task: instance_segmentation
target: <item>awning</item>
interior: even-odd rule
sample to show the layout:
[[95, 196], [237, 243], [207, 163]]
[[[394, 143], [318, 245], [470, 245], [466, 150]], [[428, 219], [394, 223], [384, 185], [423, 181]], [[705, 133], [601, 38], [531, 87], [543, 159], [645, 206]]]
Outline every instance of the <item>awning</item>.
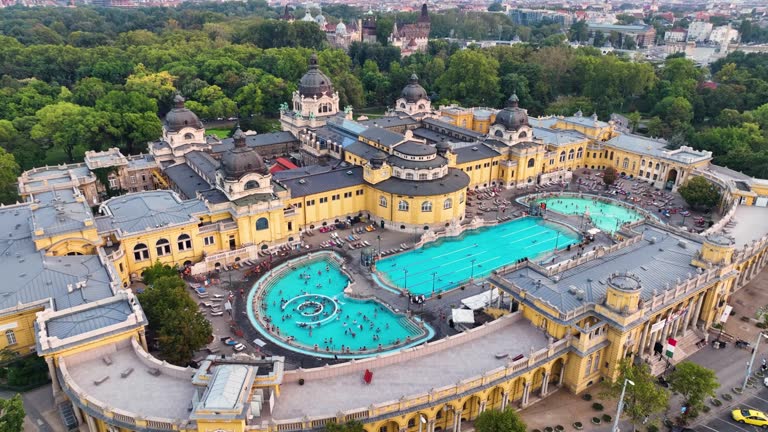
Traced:
[[469, 309], [452, 309], [452, 318], [454, 323], [459, 324], [474, 324], [474, 312]]
[[255, 338], [253, 342], [254, 344], [260, 347], [264, 347], [266, 344], [266, 342], [258, 338]]
[[600, 231], [600, 230], [596, 228], [592, 228], [587, 231], [589, 235], [596, 235], [601, 232]]
[[477, 295], [466, 298], [461, 300], [461, 303], [466, 307], [472, 310], [480, 309], [485, 307], [498, 298], [498, 293], [496, 289], [494, 289], [489, 291], [485, 291]]

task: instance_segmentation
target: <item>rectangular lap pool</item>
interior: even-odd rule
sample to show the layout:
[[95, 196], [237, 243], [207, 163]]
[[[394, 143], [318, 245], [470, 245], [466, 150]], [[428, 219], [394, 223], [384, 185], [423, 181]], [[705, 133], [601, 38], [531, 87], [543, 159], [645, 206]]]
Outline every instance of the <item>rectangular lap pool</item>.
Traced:
[[406, 289], [414, 295], [437, 293], [452, 289], [473, 277], [482, 277], [488, 275], [493, 270], [513, 263], [522, 258], [534, 259], [542, 256], [557, 248], [562, 248], [579, 241], [578, 234], [560, 225], [544, 221], [538, 218], [527, 217], [497, 225], [466, 232], [457, 237], [440, 239], [419, 249], [382, 259], [377, 263], [376, 270], [386, 284], [402, 289]]

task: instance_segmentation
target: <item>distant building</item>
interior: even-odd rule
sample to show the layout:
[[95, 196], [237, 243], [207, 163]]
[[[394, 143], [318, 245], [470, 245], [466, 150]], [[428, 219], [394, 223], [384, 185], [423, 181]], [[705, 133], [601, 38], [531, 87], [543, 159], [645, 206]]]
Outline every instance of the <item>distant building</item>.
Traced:
[[400, 48], [402, 56], [407, 56], [416, 52], [427, 52], [428, 40], [431, 26], [426, 3], [422, 5], [420, 16], [416, 24], [406, 24], [399, 26], [395, 23], [393, 30], [389, 38], [389, 43], [393, 46]]
[[593, 34], [599, 31], [606, 35], [610, 34], [613, 32], [621, 34], [624, 37], [629, 37], [633, 38], [639, 47], [647, 47], [653, 45], [656, 35], [655, 30], [653, 26], [640, 24], [636, 25], [603, 24], [590, 22], [588, 25], [590, 34]]
[[737, 42], [739, 38], [739, 34], [737, 30], [731, 28], [730, 25], [720, 26], [713, 29], [708, 40], [719, 45], [726, 45], [732, 42]]
[[376, 18], [369, 11], [364, 19], [358, 19], [347, 24], [340, 22], [337, 24], [327, 24], [324, 29], [329, 42], [333, 47], [347, 50], [353, 42], [374, 43], [377, 41], [376, 34]]
[[682, 28], [675, 28], [665, 32], [664, 37], [665, 42], [682, 42], [686, 40], [687, 34], [686, 30]]
[[693, 40], [697, 42], [703, 42], [709, 39], [711, 33], [713, 29], [713, 24], [708, 22], [702, 21], [694, 21], [689, 24], [688, 30], [688, 39]]
[[514, 24], [518, 25], [531, 26], [539, 23], [546, 19], [563, 26], [570, 26], [573, 22], [573, 17], [569, 14], [562, 12], [550, 10], [515, 9], [510, 12], [509, 15]]
[[288, 5], [286, 5], [284, 9], [284, 12], [280, 19], [285, 21], [292, 22], [295, 20], [295, 17], [291, 12]]

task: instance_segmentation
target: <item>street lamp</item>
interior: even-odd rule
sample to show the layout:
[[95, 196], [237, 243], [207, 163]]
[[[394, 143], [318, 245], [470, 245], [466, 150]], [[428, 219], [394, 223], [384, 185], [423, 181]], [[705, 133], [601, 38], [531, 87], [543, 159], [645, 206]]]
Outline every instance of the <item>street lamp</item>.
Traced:
[[635, 383], [629, 379], [625, 379], [624, 382], [618, 405], [617, 412], [612, 429], [612, 432], [619, 432], [618, 424], [619, 424], [621, 414], [623, 409], [624, 403], [624, 399], [626, 388], [628, 383], [634, 387]]
[[476, 261], [476, 259], [474, 258], [470, 260], [471, 262], [471, 274], [470, 281], [473, 281], [474, 277], [474, 265]]
[[408, 290], [407, 289], [407, 279], [408, 269], [403, 269], [404, 275], [404, 289]]
[[768, 337], [765, 333], [760, 332], [758, 336], [754, 348], [753, 346], [752, 355], [747, 365], [747, 370], [745, 378], [742, 387], [742, 392], [745, 391], [748, 380], [751, 374], [753, 364], [758, 350], [759, 344], [763, 336], [764, 337]]
[[559, 244], [559, 239], [560, 233], [561, 232], [557, 231], [556, 243], [555, 245], [554, 252], [556, 252]]
[[377, 235], [378, 245], [378, 249], [379, 261], [381, 258], [381, 235]]
[[437, 272], [432, 272], [432, 297], [434, 297], [435, 289], [435, 283]]

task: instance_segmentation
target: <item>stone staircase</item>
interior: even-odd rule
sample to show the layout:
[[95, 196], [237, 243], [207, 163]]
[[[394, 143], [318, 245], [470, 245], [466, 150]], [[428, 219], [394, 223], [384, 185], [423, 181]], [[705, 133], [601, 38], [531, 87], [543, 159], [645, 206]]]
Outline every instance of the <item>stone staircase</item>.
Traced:
[[[673, 357], [669, 361], [670, 367], [678, 363], [697, 351], [700, 349], [695, 345], [703, 338], [697, 329], [689, 329], [688, 334], [686, 336], [677, 339], [677, 345]], [[662, 374], [667, 368], [668, 364], [666, 355], [663, 355], [661, 359], [655, 355], [650, 360], [651, 372], [657, 376]], [[664, 341], [665, 349], [666, 347], [666, 341]]]

